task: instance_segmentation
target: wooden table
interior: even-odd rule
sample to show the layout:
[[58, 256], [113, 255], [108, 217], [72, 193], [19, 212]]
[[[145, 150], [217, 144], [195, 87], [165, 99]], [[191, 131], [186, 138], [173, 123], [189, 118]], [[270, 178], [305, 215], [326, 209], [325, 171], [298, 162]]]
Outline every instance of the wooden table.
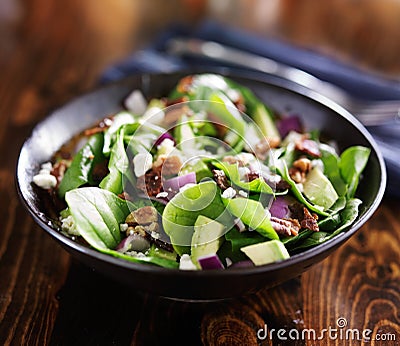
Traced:
[[[242, 345], [273, 344], [269, 337], [257, 340], [257, 331], [265, 327], [286, 330], [286, 336], [296, 337], [296, 330], [312, 329], [319, 333], [325, 328], [337, 328], [337, 319], [346, 319], [347, 329], [370, 330], [386, 339], [396, 337], [397, 341], [378, 341], [366, 343], [374, 345], [398, 345], [400, 341], [400, 228], [399, 216], [400, 200], [386, 198], [376, 213], [354, 238], [327, 259], [298, 278], [272, 289], [262, 291], [255, 295], [225, 302], [193, 304], [170, 301], [140, 293], [101, 276], [76, 262], [34, 223], [21, 204], [16, 194], [14, 175], [19, 149], [35, 124], [52, 109], [95, 85], [96, 77], [106, 65], [130, 52], [137, 44], [141, 26], [130, 23], [127, 10], [120, 1], [119, 17], [105, 16], [110, 2], [104, 0], [99, 13], [87, 11], [96, 9], [94, 1], [81, 2], [74, 0], [55, 2], [37, 0], [21, 2], [19, 18], [2, 27], [0, 65], [0, 218], [2, 222], [0, 229], [0, 344], [20, 345], [25, 344], [95, 345], [99, 344], [136, 345]], [[327, 334], [319, 341], [301, 339], [284, 341], [275, 331], [273, 340], [275, 344], [298, 345], [360, 345], [362, 341], [348, 340], [331, 340]], [[109, 299], [111, 291], [116, 299]]]

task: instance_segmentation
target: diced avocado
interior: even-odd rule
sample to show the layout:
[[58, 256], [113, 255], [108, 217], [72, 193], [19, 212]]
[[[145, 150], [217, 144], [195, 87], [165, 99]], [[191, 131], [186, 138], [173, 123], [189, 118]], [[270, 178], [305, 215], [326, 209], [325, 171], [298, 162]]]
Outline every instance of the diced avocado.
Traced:
[[197, 160], [196, 162], [192, 164], [190, 163], [186, 164], [181, 171], [183, 175], [191, 172], [195, 172], [196, 176], [196, 181], [199, 182], [203, 179], [207, 177], [212, 177], [212, 174], [210, 170], [206, 164], [201, 160]]
[[195, 223], [194, 227], [194, 231], [191, 244], [191, 258], [194, 264], [199, 267], [198, 258], [203, 256], [212, 254], [216, 254], [222, 244], [224, 239], [223, 236], [225, 233], [225, 226], [218, 222], [202, 215], [199, 215]]
[[228, 132], [225, 136], [224, 140], [230, 145], [234, 147], [239, 143], [241, 143], [244, 137], [246, 128], [246, 123], [243, 118], [239, 110], [235, 106], [229, 98], [222, 92], [215, 91], [210, 94], [209, 99], [210, 102], [207, 105], [207, 111], [213, 114], [215, 118], [215, 122], [223, 125], [228, 128]]
[[279, 261], [290, 258], [290, 256], [287, 250], [282, 242], [278, 240], [269, 241], [251, 245], [241, 248], [241, 251], [245, 253], [256, 266], [263, 265]]
[[243, 223], [259, 233], [263, 236], [272, 239], [280, 239], [276, 232], [272, 226], [268, 215], [265, 210], [263, 206], [260, 202], [254, 200], [243, 198], [235, 198], [233, 199], [226, 199], [225, 201], [227, 209], [231, 214], [238, 218], [240, 218]]
[[325, 210], [331, 207], [339, 197], [332, 184], [319, 168], [315, 167], [307, 174], [305, 182], [303, 184], [303, 192], [306, 197], [312, 202], [317, 205], [324, 207]]
[[176, 140], [178, 145], [182, 145], [184, 142], [184, 146], [186, 147], [190, 146], [191, 148], [194, 144], [193, 140], [195, 137], [194, 133], [188, 120], [186, 116], [182, 116], [180, 123], [175, 127], [174, 133], [174, 137]]
[[180, 256], [184, 253], [190, 254], [190, 248], [194, 230], [195, 223], [199, 215], [203, 215], [215, 220], [228, 227], [234, 223], [232, 217], [226, 209], [221, 199], [220, 193], [218, 193], [218, 187], [214, 181], [208, 181], [199, 183], [184, 190], [175, 195], [165, 207], [162, 217], [162, 222], [165, 233], [169, 236], [174, 249]]
[[273, 116], [270, 110], [263, 105], [264, 104], [259, 104], [256, 108], [254, 113], [253, 115], [253, 119], [260, 129], [262, 134], [268, 139], [275, 138], [279, 140], [280, 139], [280, 135], [278, 131], [274, 122]]

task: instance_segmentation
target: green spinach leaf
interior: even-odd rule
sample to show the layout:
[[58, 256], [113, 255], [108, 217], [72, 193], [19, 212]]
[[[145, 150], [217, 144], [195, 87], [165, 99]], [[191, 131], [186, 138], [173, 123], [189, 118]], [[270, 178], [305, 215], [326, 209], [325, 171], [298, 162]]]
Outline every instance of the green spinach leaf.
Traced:
[[134, 204], [119, 198], [111, 192], [94, 187], [88, 187], [68, 191], [65, 198], [69, 208], [69, 211], [73, 218], [80, 235], [94, 248], [100, 252], [133, 262], [140, 263], [148, 263], [169, 268], [176, 268], [179, 266], [177, 262], [169, 259], [153, 256], [139, 257], [135, 257], [124, 254], [114, 250], [121, 240], [120, 224], [124, 222], [126, 217], [130, 211], [138, 207]]
[[280, 239], [276, 232], [273, 228], [270, 221], [264, 208], [260, 202], [245, 198], [240, 198], [228, 199], [222, 198], [223, 201], [227, 209], [231, 214], [240, 219], [243, 223], [263, 236], [270, 239]]
[[325, 242], [340, 234], [354, 222], [358, 216], [358, 212], [359, 206], [362, 202], [358, 199], [351, 199], [347, 201], [346, 206], [340, 213], [341, 225], [335, 231], [331, 233], [322, 231], [316, 232], [310, 231], [312, 232], [309, 237], [304, 240], [304, 241], [299, 243], [292, 251], [296, 251], [307, 248], [315, 246]]
[[135, 120], [133, 115], [131, 113], [123, 111], [115, 115], [113, 118], [111, 126], [106, 130], [104, 134], [104, 138], [103, 153], [108, 157], [111, 153], [112, 147], [117, 136], [117, 134], [122, 125], [134, 123]]
[[193, 186], [175, 195], [165, 207], [162, 217], [163, 226], [166, 233], [170, 238], [176, 252], [180, 255], [190, 252], [191, 241], [193, 234], [195, 221], [199, 215], [203, 215], [219, 222], [229, 228], [233, 223], [232, 217], [225, 209], [225, 207], [221, 199], [220, 192], [215, 182], [211, 181], [206, 181]]
[[347, 196], [348, 198], [352, 198], [354, 195], [358, 186], [359, 178], [367, 163], [370, 153], [371, 149], [361, 146], [354, 146], [347, 149], [341, 154], [339, 167], [341, 175], [348, 185]]
[[263, 178], [254, 179], [250, 182], [244, 182], [240, 180], [240, 176], [237, 164], [228, 164], [217, 161], [213, 161], [212, 164], [217, 168], [223, 170], [225, 174], [231, 182], [231, 184], [247, 191], [258, 193], [275, 194], [271, 187], [267, 184]]
[[345, 196], [347, 191], [347, 186], [341, 175], [340, 170], [340, 159], [334, 151], [330, 149], [330, 147], [321, 144], [320, 147], [321, 155], [322, 155], [321, 159], [324, 165], [324, 174], [328, 177], [339, 196]]
[[102, 181], [99, 186], [103, 189], [110, 191], [116, 194], [122, 193], [124, 189], [123, 182], [124, 176], [130, 181], [134, 181], [133, 175], [131, 170], [129, 170], [129, 161], [124, 142], [125, 127], [124, 126], [120, 128], [117, 134], [117, 138], [112, 147], [110, 157], [108, 168], [109, 168], [109, 173]]
[[244, 231], [246, 232], [240, 232], [236, 229], [234, 228], [229, 231], [229, 232], [225, 234], [225, 239], [231, 243], [232, 251], [235, 252], [240, 252], [240, 249], [245, 246], [254, 244], [262, 242], [265, 242], [265, 237], [256, 232]]
[[83, 146], [75, 156], [69, 168], [67, 169], [58, 189], [58, 193], [61, 198], [64, 198], [66, 192], [74, 189], [86, 184], [93, 185], [97, 184], [92, 177], [93, 168], [99, 163], [105, 160], [105, 158], [102, 152], [103, 144], [103, 133], [97, 133], [89, 138], [87, 143]]
[[106, 249], [114, 249], [121, 240], [120, 223], [124, 223], [126, 216], [130, 213], [129, 202], [121, 199], [111, 192], [94, 187], [87, 187], [72, 190], [66, 193], [65, 199], [68, 205], [70, 213], [74, 219], [77, 228], [82, 236], [90, 245], [99, 250]]
[[284, 160], [279, 159], [277, 160], [276, 161], [276, 168], [278, 172], [286, 182], [290, 185], [292, 193], [296, 196], [295, 197], [309, 209], [320, 215], [327, 216], [329, 216], [329, 213], [324, 211], [324, 207], [316, 205], [309, 202], [303, 195], [296, 183], [290, 177], [286, 163]]

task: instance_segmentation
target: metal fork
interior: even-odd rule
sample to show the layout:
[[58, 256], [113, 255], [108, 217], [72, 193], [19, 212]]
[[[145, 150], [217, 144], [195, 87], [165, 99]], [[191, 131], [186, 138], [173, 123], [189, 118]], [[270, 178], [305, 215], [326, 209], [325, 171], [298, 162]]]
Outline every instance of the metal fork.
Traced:
[[299, 69], [280, 63], [268, 58], [263, 57], [237, 49], [225, 46], [216, 42], [193, 39], [180, 38], [169, 40], [167, 47], [167, 53], [180, 56], [188, 56], [205, 58], [223, 63], [227, 63], [278, 76], [304, 86], [325, 96], [334, 101], [346, 109], [356, 117], [364, 126], [378, 126], [393, 121], [400, 121], [400, 101], [367, 101], [355, 98], [342, 89], [330, 83], [323, 81], [308, 73]]

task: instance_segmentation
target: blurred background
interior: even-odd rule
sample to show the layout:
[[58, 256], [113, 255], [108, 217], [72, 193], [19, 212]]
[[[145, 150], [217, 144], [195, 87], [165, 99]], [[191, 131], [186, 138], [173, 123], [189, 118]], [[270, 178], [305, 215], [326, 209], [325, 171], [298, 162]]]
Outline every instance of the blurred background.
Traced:
[[[182, 23], [194, 27], [205, 18], [212, 19], [268, 37], [278, 38], [309, 49], [319, 51], [391, 76], [400, 76], [400, 0], [327, 0], [323, 1], [307, 0], [123, 0], [78, 0], [58, 1], [36, 0], [0, 0], [0, 62], [3, 66], [17, 45], [28, 41], [37, 47], [52, 38], [57, 39], [63, 47], [68, 45], [71, 40], [90, 38], [90, 45], [84, 49], [92, 49], [92, 56], [99, 72], [105, 66], [122, 58], [134, 50], [145, 46], [158, 34], [174, 23]], [[68, 36], [68, 26], [80, 26], [82, 33], [82, 38]], [[25, 29], [33, 18], [40, 21], [41, 26], [34, 26], [28, 34]], [[54, 25], [54, 16], [58, 16], [56, 24], [66, 30], [53, 30], [48, 24]]]

